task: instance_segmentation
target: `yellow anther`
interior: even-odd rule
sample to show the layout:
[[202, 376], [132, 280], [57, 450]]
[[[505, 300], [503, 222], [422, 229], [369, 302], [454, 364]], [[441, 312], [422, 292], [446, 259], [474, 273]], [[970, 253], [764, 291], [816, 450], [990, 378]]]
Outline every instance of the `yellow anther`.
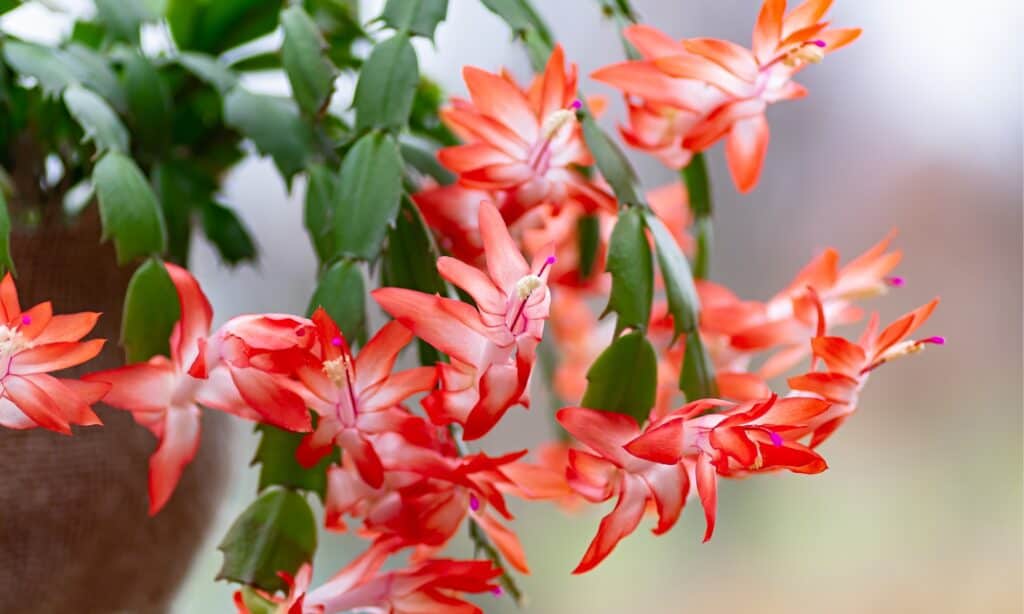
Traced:
[[576, 121], [576, 115], [574, 111], [567, 109], [561, 109], [553, 112], [545, 118], [541, 128], [541, 135], [544, 140], [548, 140], [552, 138], [566, 125]]

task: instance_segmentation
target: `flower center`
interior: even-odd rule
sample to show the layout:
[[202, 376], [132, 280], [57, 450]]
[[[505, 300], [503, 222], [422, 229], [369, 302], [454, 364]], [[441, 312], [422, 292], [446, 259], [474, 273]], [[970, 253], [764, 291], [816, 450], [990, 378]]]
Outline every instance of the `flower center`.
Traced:
[[549, 114], [542, 123], [540, 133], [540, 140], [533, 148], [527, 161], [530, 167], [540, 174], [546, 174], [550, 156], [550, 146], [553, 139], [564, 127], [576, 121], [576, 110], [581, 107], [581, 103], [577, 100], [568, 108], [556, 110]]
[[862, 375], [868, 373], [881, 365], [897, 358], [918, 353], [924, 350], [927, 345], [945, 345], [945, 338], [940, 336], [934, 336], [919, 340], [908, 340], [895, 344], [883, 353], [875, 362], [861, 370]]
[[531, 274], [521, 278], [516, 284], [515, 289], [517, 297], [521, 302], [527, 300], [533, 292], [542, 286], [544, 282], [538, 275]]
[[826, 42], [819, 40], [807, 42], [788, 52], [782, 59], [782, 63], [788, 67], [796, 67], [805, 64], [818, 64], [824, 59]]
[[0, 359], [5, 359], [31, 346], [31, 342], [22, 335], [16, 328], [12, 329], [5, 326], [0, 326]]
[[353, 367], [351, 359], [347, 355], [342, 355], [337, 358], [323, 362], [323, 370], [331, 381], [339, 388], [350, 384], [352, 379], [352, 373]]

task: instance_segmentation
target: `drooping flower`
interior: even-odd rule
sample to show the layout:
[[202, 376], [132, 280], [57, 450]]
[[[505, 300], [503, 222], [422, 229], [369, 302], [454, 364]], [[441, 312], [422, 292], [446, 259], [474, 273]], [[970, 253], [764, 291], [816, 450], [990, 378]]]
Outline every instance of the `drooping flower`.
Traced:
[[[752, 50], [720, 39], [700, 38], [677, 42], [648, 26], [632, 26], [626, 35], [642, 53], [645, 59], [611, 66], [594, 73], [594, 78], [620, 88], [626, 95], [640, 99], [630, 103], [631, 126], [623, 131], [627, 142], [653, 152], [669, 165], [677, 168], [688, 163], [688, 152], [703, 151], [722, 139], [726, 139], [726, 156], [734, 181], [741, 192], [751, 191], [758, 181], [769, 139], [769, 128], [764, 112], [770, 103], [804, 97], [808, 91], [792, 80], [797, 72], [857, 39], [860, 29], [830, 29], [822, 19], [833, 0], [809, 0], [786, 15], [786, 0], [765, 0], [754, 29]], [[701, 84], [712, 86], [717, 92], [701, 88]]]
[[382, 573], [380, 569], [392, 548], [387, 542], [378, 542], [326, 583], [306, 594], [303, 611], [312, 614], [332, 614], [349, 611], [386, 612], [390, 614], [423, 614], [429, 612], [450, 612], [456, 614], [482, 614], [482, 609], [462, 599], [462, 594], [490, 592], [498, 588], [491, 582], [502, 573], [489, 561], [463, 561], [447, 559], [428, 560], [409, 568]]
[[81, 341], [94, 327], [100, 314], [91, 312], [53, 316], [51, 302], [44, 302], [22, 312], [13, 277], [8, 272], [0, 283], [0, 395], [0, 426], [19, 430], [39, 427], [71, 435], [71, 425], [97, 425], [102, 423], [90, 407], [102, 398], [110, 386], [71, 379], [54, 377], [50, 373], [77, 366], [90, 360], [100, 353], [104, 344], [102, 339]]
[[432, 367], [422, 367], [396, 373], [392, 370], [400, 352], [413, 338], [412, 333], [400, 323], [392, 322], [383, 327], [354, 358], [342, 333], [322, 307], [313, 314], [318, 340], [318, 350], [307, 364], [300, 366], [295, 373], [301, 383], [296, 390], [320, 417], [316, 430], [305, 438], [298, 452], [298, 461], [304, 465], [313, 466], [337, 444], [351, 456], [364, 480], [375, 489], [383, 483], [383, 466], [371, 440], [371, 435], [385, 432], [414, 433], [420, 429], [421, 420], [397, 406], [411, 395], [433, 389], [436, 379], [436, 370]]
[[809, 340], [833, 326], [852, 323], [862, 318], [862, 310], [856, 304], [857, 300], [885, 293], [889, 287], [901, 285], [903, 279], [889, 276], [902, 257], [901, 251], [889, 251], [891, 236], [884, 239], [847, 264], [839, 266], [839, 253], [829, 247], [801, 270], [788, 286], [767, 302], [742, 301], [726, 288], [705, 280], [697, 284], [702, 304], [701, 331], [707, 345], [711, 347], [718, 372], [737, 377], [753, 375], [745, 373], [751, 359], [756, 353], [774, 351], [758, 369], [756, 375], [761, 378], [771, 378], [783, 374], [810, 353]]
[[[797, 441], [802, 433], [800, 429], [829, 408], [830, 402], [813, 398], [795, 398], [779, 399], [774, 394], [767, 399], [735, 406], [728, 402], [716, 400], [701, 400], [690, 403], [652, 424], [641, 434], [624, 445], [630, 454], [648, 461], [686, 467], [693, 473], [706, 518], [705, 542], [710, 539], [714, 531], [717, 507], [717, 480], [719, 476], [733, 477], [750, 473], [785, 469], [795, 473], [813, 474], [823, 472], [827, 467], [825, 461], [811, 449]], [[712, 408], [729, 408], [719, 413], [705, 413]]]
[[471, 100], [454, 99], [451, 106], [441, 110], [441, 118], [465, 143], [443, 149], [438, 153], [440, 162], [458, 175], [460, 184], [468, 188], [503, 192], [507, 197], [501, 207], [506, 219], [511, 224], [528, 210], [543, 203], [559, 206], [568, 199], [578, 202], [588, 210], [605, 209], [613, 211], [616, 205], [610, 194], [597, 187], [573, 167], [594, 164], [576, 120], [576, 67], [572, 63], [566, 71], [563, 51], [558, 45], [549, 58], [544, 73], [536, 78], [528, 89], [522, 90], [507, 73], [498, 75], [468, 66], [462, 71]]
[[[165, 267], [176, 290], [180, 308], [180, 318], [173, 328], [170, 339], [170, 357], [158, 355], [145, 362], [88, 374], [83, 380], [106, 383], [110, 388], [103, 398], [108, 405], [131, 412], [134, 419], [157, 437], [159, 444], [149, 463], [149, 482], [150, 514], [156, 514], [170, 498], [185, 468], [196, 455], [200, 438], [200, 405], [234, 414], [250, 420], [272, 422], [267, 414], [287, 405], [280, 400], [297, 402], [309, 421], [308, 413], [301, 399], [270, 380], [272, 375], [240, 363], [243, 357], [270, 370], [282, 356], [266, 348], [270, 334], [245, 329], [246, 339], [256, 342], [256, 346], [249, 346], [239, 337], [220, 334], [221, 342], [208, 338], [213, 315], [211, 306], [195, 278], [185, 269], [166, 262]], [[221, 353], [231, 355], [234, 362], [232, 368], [222, 368]], [[290, 325], [290, 334], [295, 336], [295, 325]], [[252, 329], [263, 320], [252, 320]], [[239, 333], [239, 326], [228, 329]]]
[[877, 313], [873, 315], [859, 341], [855, 343], [836, 336], [818, 336], [812, 340], [813, 356], [823, 361], [826, 367], [825, 371], [813, 371], [787, 379], [789, 386], [798, 393], [816, 395], [832, 403], [831, 408], [806, 426], [801, 433], [811, 433], [810, 447], [816, 447], [832, 435], [857, 408], [859, 395], [873, 370], [896, 358], [920, 352], [929, 345], [943, 345], [945, 341], [944, 337], [935, 336], [918, 339], [905, 339], [927, 321], [939, 302], [937, 298], [896, 320], [880, 332]]
[[[275, 606], [272, 614], [323, 614], [324, 610], [319, 606], [305, 607], [305, 595], [309, 588], [312, 577], [312, 566], [308, 563], [304, 563], [293, 577], [287, 572], [279, 571], [278, 576], [282, 578], [288, 587], [288, 594], [283, 597], [265, 594], [261, 591], [256, 591], [260, 597]], [[249, 608], [241, 591], [235, 591], [234, 600], [238, 614], [257, 614], [266, 611], [262, 610], [253, 611]]]
[[189, 375], [188, 368], [199, 354], [201, 341], [209, 332], [213, 312], [197, 281], [185, 270], [168, 262], [165, 267], [176, 289], [180, 307], [180, 319], [173, 328], [170, 340], [170, 358], [158, 355], [145, 362], [88, 374], [83, 380], [108, 384], [109, 390], [103, 398], [104, 402], [116, 408], [130, 411], [137, 422], [151, 431], [159, 439], [159, 444], [149, 463], [149, 481], [150, 515], [157, 513], [170, 498], [184, 469], [193, 459], [198, 448], [200, 433], [200, 415], [197, 403], [242, 409], [242, 405], [228, 383], [221, 380], [208, 384]]
[[451, 540], [468, 517], [473, 519], [509, 563], [524, 574], [529, 572], [522, 547], [515, 533], [500, 521], [499, 516], [511, 521], [512, 517], [501, 491], [512, 485], [503, 470], [524, 455], [525, 451], [494, 457], [479, 453], [461, 457], [446, 449], [450, 441], [438, 439], [429, 446], [416, 445], [396, 433], [383, 433], [374, 440], [385, 470], [383, 485], [375, 488], [366, 483], [351, 463], [345, 461], [329, 469], [325, 517], [328, 528], [346, 530], [343, 517], [349, 515], [363, 519], [362, 534], [393, 542], [400, 547], [415, 547], [413, 561], [432, 557]]
[[558, 422], [592, 452], [570, 449], [568, 476], [570, 486], [581, 496], [592, 502], [601, 502], [617, 497], [614, 510], [602, 519], [597, 534], [573, 573], [580, 574], [591, 570], [610, 554], [619, 541], [633, 532], [639, 524], [649, 501], [653, 501], [658, 511], [658, 524], [652, 531], [657, 535], [668, 531], [676, 522], [683, 508], [689, 488], [689, 478], [684, 467], [678, 464], [667, 465], [642, 459], [627, 452], [624, 446], [640, 435], [640, 428], [632, 417], [613, 412], [574, 407], [560, 410], [557, 414]]
[[410, 329], [414, 334], [450, 357], [453, 361], [437, 365], [442, 388], [425, 399], [424, 404], [436, 424], [456, 422], [464, 426], [466, 439], [476, 439], [487, 433], [510, 407], [518, 402], [528, 406], [527, 387], [550, 304], [546, 281], [554, 256], [539, 254], [531, 268], [513, 241], [500, 215], [492, 204], [482, 203], [479, 212], [479, 224], [486, 257], [486, 272], [449, 257], [438, 259], [438, 269], [443, 277], [468, 293], [475, 300], [476, 308], [461, 301], [399, 288], [381, 288], [371, 294], [387, 313]]

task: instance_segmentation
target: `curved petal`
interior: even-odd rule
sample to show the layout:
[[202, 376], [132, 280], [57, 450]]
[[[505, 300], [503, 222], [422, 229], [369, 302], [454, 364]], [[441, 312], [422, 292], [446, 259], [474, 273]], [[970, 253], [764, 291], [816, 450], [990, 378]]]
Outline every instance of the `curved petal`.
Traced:
[[382, 382], [390, 375], [400, 352], [412, 341], [414, 336], [411, 330], [399, 322], [392, 321], [382, 327], [366, 344], [355, 359], [355, 386], [357, 395]]
[[705, 542], [709, 541], [714, 531], [717, 508], [717, 475], [711, 457], [703, 453], [698, 456], [695, 472], [697, 489], [705, 513], [706, 523], [706, 530], [703, 540]]
[[158, 448], [149, 460], [149, 494], [150, 502], [149, 515], [156, 515], [170, 498], [185, 468], [193, 459], [198, 449], [200, 433], [200, 418], [198, 409], [192, 404], [181, 408], [173, 408], [167, 412], [161, 440]]
[[525, 554], [518, 537], [514, 532], [486, 513], [473, 514], [473, 517], [499, 551], [504, 559], [515, 569], [521, 573], [526, 574], [530, 573]]
[[685, 50], [681, 42], [674, 39], [652, 26], [641, 24], [632, 24], [623, 29], [622, 34], [645, 58], [649, 59], [658, 57], [683, 54]]
[[537, 117], [532, 113], [527, 99], [519, 89], [501, 77], [471, 66], [463, 67], [463, 77], [474, 105], [480, 112], [497, 120], [508, 126], [526, 142], [532, 142], [537, 139], [539, 126]]
[[437, 377], [437, 369], [433, 367], [418, 367], [395, 373], [389, 377], [366, 397], [359, 397], [360, 412], [369, 413], [388, 408], [400, 403], [412, 395], [434, 389]]
[[623, 447], [639, 434], [639, 427], [632, 417], [615, 412], [595, 410], [585, 408], [574, 407], [561, 409], [556, 415], [558, 422], [577, 439], [591, 448], [602, 456], [622, 466], [629, 461], [629, 455]]
[[469, 414], [465, 423], [463, 436], [465, 440], [475, 440], [487, 434], [497, 423], [508, 409], [515, 404], [522, 393], [518, 371], [513, 365], [492, 365], [485, 372], [479, 382], [480, 397], [476, 405]]
[[592, 569], [607, 557], [619, 542], [634, 531], [642, 518], [646, 505], [646, 488], [639, 478], [626, 477], [623, 481], [618, 501], [613, 511], [602, 519], [598, 531], [573, 574], [582, 574]]
[[438, 271], [443, 278], [467, 292], [473, 299], [481, 310], [493, 314], [499, 314], [504, 316], [506, 300], [503, 291], [496, 288], [493, 281], [482, 271], [459, 260], [445, 256], [438, 259], [437, 266]]
[[659, 425], [652, 427], [625, 445], [625, 449], [631, 454], [642, 459], [661, 464], [674, 465], [680, 461], [683, 455], [684, 447], [684, 421], [680, 419], [670, 419]]
[[12, 276], [10, 272], [4, 275], [2, 282], [0, 282], [0, 308], [3, 322], [7, 322], [20, 314], [21, 310], [16, 287]]
[[[16, 317], [9, 325], [11, 327], [17, 327], [18, 331], [26, 338], [35, 341], [36, 345], [42, 344], [36, 339], [40, 334], [50, 323], [52, 319], [52, 304], [48, 301], [34, 306]], [[62, 339], [59, 341], [76, 341], [73, 339]]]
[[506, 153], [486, 143], [476, 142], [442, 148], [437, 152], [438, 160], [446, 167], [457, 174], [488, 166], [507, 163], [517, 161]]
[[338, 443], [352, 459], [362, 479], [372, 488], [378, 488], [382, 486], [384, 478], [384, 469], [381, 461], [373, 446], [367, 438], [354, 429], [344, 429], [338, 437]]
[[2, 380], [5, 395], [18, 409], [39, 426], [51, 430], [64, 434], [71, 435], [69, 423], [56, 401], [28, 377], [21, 377], [10, 375]]
[[177, 377], [174, 367], [166, 357], [158, 356], [145, 363], [138, 363], [115, 369], [87, 374], [82, 379], [87, 382], [102, 382], [112, 386], [103, 399], [106, 404], [119, 409], [135, 412], [157, 412], [165, 410], [170, 404]]
[[753, 33], [753, 51], [759, 62], [763, 65], [771, 61], [782, 36], [783, 19], [786, 6], [786, 0], [765, 0], [758, 17]]
[[752, 82], [757, 79], [759, 70], [757, 62], [749, 50], [729, 41], [711, 38], [697, 38], [684, 41], [684, 45], [687, 50], [714, 62], [745, 81]]
[[35, 346], [18, 353], [11, 358], [9, 373], [20, 375], [27, 375], [38, 373], [57, 371], [76, 366], [90, 360], [99, 354], [106, 340], [100, 339], [95, 339], [84, 342], [61, 342]]
[[443, 308], [442, 303], [451, 299], [400, 288], [381, 288], [370, 293], [383, 310], [407, 327], [417, 336], [441, 351], [466, 364], [477, 364], [486, 341], [478, 315], [469, 305], [456, 301], [462, 307], [457, 307], [466, 317], [458, 318], [451, 311]]
[[657, 466], [650, 470], [645, 472], [642, 476], [653, 496], [658, 513], [659, 519], [657, 526], [653, 530], [654, 535], [661, 535], [668, 531], [675, 525], [683, 510], [689, 491], [689, 476], [686, 468], [682, 463], [670, 466]]
[[56, 315], [51, 318], [48, 324], [33, 340], [37, 345], [59, 342], [73, 342], [81, 340], [94, 328], [101, 314], [96, 312], [83, 312], [75, 314]]
[[792, 33], [816, 24], [822, 19], [832, 5], [833, 0], [806, 0], [804, 3], [790, 11], [783, 21], [782, 36], [787, 37]]
[[261, 415], [264, 422], [292, 431], [307, 432], [311, 430], [311, 417], [304, 401], [296, 394], [279, 385], [270, 374], [250, 368], [229, 368], [231, 376], [241, 396], [249, 406]]
[[567, 88], [564, 57], [564, 51], [559, 43], [551, 54], [547, 62], [543, 73], [531, 89], [531, 103], [538, 119], [542, 121], [552, 113], [567, 106], [566, 95], [567, 90], [573, 90], [571, 86]]
[[163, 263], [175, 287], [178, 296], [180, 307], [179, 336], [177, 346], [172, 348], [173, 356], [179, 365], [193, 360], [192, 354], [197, 351], [197, 343], [198, 339], [209, 335], [213, 315], [211, 305], [199, 286], [198, 281], [185, 269], [170, 263]]
[[733, 124], [726, 142], [726, 156], [733, 179], [740, 192], [747, 193], [755, 187], [759, 179], [770, 136], [769, 126], [766, 118], [763, 113], [749, 118], [740, 120]]

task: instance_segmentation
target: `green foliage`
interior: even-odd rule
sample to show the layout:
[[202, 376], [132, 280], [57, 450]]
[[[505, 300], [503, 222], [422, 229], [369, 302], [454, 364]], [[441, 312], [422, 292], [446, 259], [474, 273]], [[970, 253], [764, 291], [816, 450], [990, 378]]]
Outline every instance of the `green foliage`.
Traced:
[[616, 334], [628, 327], [646, 331], [650, 318], [654, 289], [652, 257], [644, 226], [643, 217], [639, 209], [632, 208], [621, 211], [610, 240], [607, 261], [607, 270], [612, 274], [612, 289], [605, 313], [614, 311], [617, 315]]
[[278, 16], [284, 3], [284, 0], [167, 0], [165, 12], [172, 35], [179, 49], [205, 52], [215, 55], [272, 32], [278, 24]]
[[295, 103], [290, 100], [252, 93], [240, 86], [234, 86], [224, 99], [224, 119], [226, 124], [235, 128], [251, 140], [261, 152], [272, 157], [280, 172], [288, 179], [304, 168], [312, 138], [308, 124], [302, 121]]
[[584, 214], [577, 221], [577, 232], [579, 256], [579, 276], [584, 279], [589, 278], [593, 272], [600, 245], [600, 218], [594, 214]]
[[99, 20], [105, 24], [109, 32], [119, 39], [134, 45], [139, 45], [141, 25], [145, 22], [152, 21], [157, 17], [145, 0], [94, 0]]
[[322, 307], [338, 325], [347, 340], [361, 346], [367, 341], [366, 300], [367, 294], [362, 272], [357, 263], [349, 260], [339, 260], [322, 272], [316, 289], [311, 298], [307, 311], [310, 315], [318, 307]]
[[683, 367], [680, 375], [679, 386], [688, 400], [716, 397], [718, 392], [712, 361], [708, 354], [698, 331], [694, 331], [687, 334]]
[[41, 45], [13, 40], [4, 40], [3, 45], [3, 54], [7, 64], [20, 74], [34, 77], [47, 95], [52, 96], [57, 96], [68, 86], [76, 82], [77, 78], [62, 58], [59, 50]]
[[0, 189], [0, 275], [10, 272], [15, 273], [15, 267], [10, 252], [10, 237], [11, 225], [9, 213], [6, 200], [2, 189]]
[[369, 260], [375, 260], [379, 254], [384, 237], [398, 210], [402, 191], [402, 179], [403, 167], [397, 144], [392, 137], [382, 133], [374, 132], [361, 137], [346, 155], [341, 168], [339, 192], [336, 196], [336, 209], [333, 216], [337, 255]]
[[664, 282], [670, 311], [673, 316], [675, 335], [696, 330], [700, 306], [698, 297], [689, 265], [675, 239], [656, 215], [648, 209], [644, 216], [644, 220], [654, 239], [659, 265]]
[[639, 183], [634, 170], [630, 164], [619, 146], [602, 130], [590, 114], [585, 114], [582, 120], [583, 132], [586, 143], [594, 158], [597, 167], [601, 174], [611, 187], [620, 204], [634, 206], [643, 205], [645, 201], [638, 187]]
[[286, 590], [287, 586], [277, 574], [280, 570], [293, 574], [304, 563], [311, 561], [317, 542], [317, 529], [312, 510], [303, 496], [293, 491], [281, 488], [273, 488], [266, 491], [237, 518], [218, 547], [224, 553], [224, 561], [217, 577], [270, 591]]
[[384, 22], [396, 30], [402, 31], [432, 39], [439, 23], [445, 19], [448, 6], [448, 0], [388, 0], [381, 16]]
[[326, 456], [315, 467], [305, 468], [296, 461], [296, 452], [305, 434], [288, 431], [267, 424], [260, 424], [254, 428], [261, 436], [252, 464], [260, 464], [258, 492], [277, 486], [314, 493], [323, 501], [326, 495], [327, 479], [327, 469], [332, 464], [340, 462], [340, 451], [336, 449]]
[[705, 159], [702, 151], [694, 154], [689, 164], [681, 170], [682, 177], [687, 189], [689, 205], [695, 219], [694, 223], [696, 232], [697, 246], [693, 269], [694, 276], [699, 279], [707, 278], [710, 266], [710, 254], [712, 242], [712, 228], [711, 224], [712, 204], [710, 185]]
[[127, 57], [124, 63], [123, 83], [133, 131], [145, 145], [155, 152], [163, 151], [170, 141], [171, 136], [169, 132], [172, 119], [172, 106], [168, 84], [150, 60], [138, 52], [132, 52]]
[[103, 232], [102, 240], [113, 238], [119, 264], [124, 264], [137, 257], [159, 254], [164, 251], [166, 243], [166, 232], [157, 199], [145, 178], [133, 160], [120, 153], [112, 151], [106, 154], [94, 168], [93, 179], [98, 195]]
[[57, 56], [58, 60], [65, 63], [70, 71], [79, 82], [100, 95], [116, 109], [120, 112], [126, 109], [126, 95], [116, 74], [110, 64], [110, 60], [95, 50], [80, 44], [72, 43], [62, 50], [57, 50]]
[[339, 175], [324, 165], [314, 164], [309, 167], [304, 212], [304, 225], [311, 238], [315, 250], [320, 261], [329, 261], [335, 255], [335, 234], [333, 224], [335, 203], [339, 196]]
[[122, 317], [121, 344], [124, 348], [127, 363], [141, 362], [157, 355], [170, 356], [169, 339], [174, 325], [180, 318], [179, 302], [175, 288], [162, 262], [157, 259], [149, 259], [139, 266], [131, 278], [126, 294]]
[[545, 56], [550, 53], [554, 45], [554, 39], [549, 29], [528, 0], [481, 0], [485, 6], [504, 20], [517, 35], [525, 38], [532, 35], [536, 36], [538, 43], [547, 47], [547, 52]]
[[418, 64], [415, 52], [406, 33], [397, 33], [390, 39], [376, 46], [362, 69], [356, 88], [353, 105], [356, 110], [356, 129], [360, 131], [374, 129], [399, 131], [406, 124], [409, 118], [419, 79]]
[[194, 74], [198, 78], [216, 89], [223, 94], [235, 87], [238, 82], [237, 76], [225, 65], [214, 57], [205, 54], [192, 52], [185, 52], [177, 56], [178, 63]]
[[587, 372], [588, 384], [582, 402], [584, 407], [618, 412], [632, 416], [640, 423], [646, 420], [655, 402], [657, 378], [657, 359], [654, 349], [641, 331], [634, 331], [616, 339], [597, 359]]
[[77, 85], [73, 85], [64, 90], [63, 99], [70, 113], [81, 126], [85, 134], [85, 138], [94, 142], [99, 152], [109, 151], [128, 152], [129, 148], [129, 137], [127, 131], [117, 115], [101, 97], [89, 90]]
[[300, 108], [306, 116], [315, 117], [324, 111], [330, 99], [337, 70], [325, 56], [326, 43], [312, 20], [300, 6], [291, 6], [281, 13], [281, 23], [284, 33], [284, 40], [282, 48], [282, 62], [292, 87], [293, 94]]
[[257, 249], [248, 231], [232, 209], [213, 201], [207, 201], [202, 208], [202, 226], [206, 236], [216, 248], [223, 261], [230, 265], [236, 265], [242, 262], [255, 260], [257, 255]]

